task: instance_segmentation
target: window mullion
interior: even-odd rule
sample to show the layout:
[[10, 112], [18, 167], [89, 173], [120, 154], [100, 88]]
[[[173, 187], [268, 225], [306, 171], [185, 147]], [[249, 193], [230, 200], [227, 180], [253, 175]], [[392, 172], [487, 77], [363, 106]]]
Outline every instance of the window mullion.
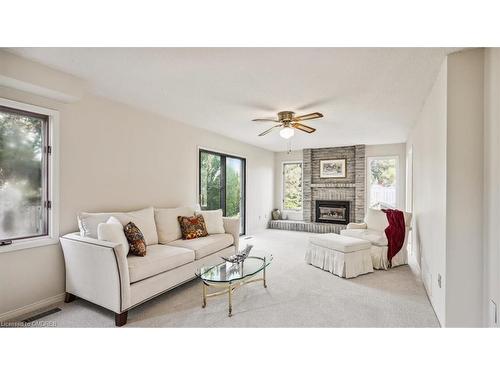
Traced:
[[226, 174], [227, 176], [226, 169], [226, 156], [221, 156], [221, 177], [220, 181], [221, 185], [221, 191], [220, 189], [221, 198], [220, 203], [221, 201], [221, 208], [223, 212], [223, 215], [226, 216], [226, 185]]

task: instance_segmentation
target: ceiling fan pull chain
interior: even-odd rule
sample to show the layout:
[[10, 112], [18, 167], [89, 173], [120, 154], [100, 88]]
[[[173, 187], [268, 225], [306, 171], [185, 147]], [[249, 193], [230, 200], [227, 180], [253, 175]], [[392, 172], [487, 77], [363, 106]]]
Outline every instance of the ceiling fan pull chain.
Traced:
[[288, 139], [288, 145], [287, 149], [288, 147], [287, 153], [288, 155], [291, 154], [292, 151], [291, 146], [292, 140], [290, 139], [292, 138]]

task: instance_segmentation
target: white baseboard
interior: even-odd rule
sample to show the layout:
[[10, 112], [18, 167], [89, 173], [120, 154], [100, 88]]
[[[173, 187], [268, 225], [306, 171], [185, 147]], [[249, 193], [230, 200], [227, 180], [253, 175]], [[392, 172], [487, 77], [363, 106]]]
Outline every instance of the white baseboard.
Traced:
[[0, 322], [11, 320], [22, 316], [51, 305], [60, 302], [64, 301], [65, 293], [59, 294], [36, 302], [16, 309], [0, 314]]

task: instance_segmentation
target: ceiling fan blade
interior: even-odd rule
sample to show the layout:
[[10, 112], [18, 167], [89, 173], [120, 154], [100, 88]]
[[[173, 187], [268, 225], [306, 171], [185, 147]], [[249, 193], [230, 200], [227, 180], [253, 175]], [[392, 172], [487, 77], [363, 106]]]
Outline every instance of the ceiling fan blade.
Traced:
[[312, 120], [313, 119], [322, 118], [323, 116], [322, 114], [318, 112], [313, 112], [315, 113], [312, 113], [304, 115], [294, 117], [293, 120], [296, 121]]
[[267, 130], [259, 134], [258, 136], [263, 136], [269, 133], [274, 129], [277, 127], [279, 127], [282, 125], [276, 125]]
[[251, 121], [258, 122], [280, 122], [276, 119], [272, 118], [261, 118], [259, 119], [254, 119]]
[[294, 123], [293, 122], [292, 127], [298, 130], [300, 130], [310, 134], [311, 133], [315, 132], [317, 130], [314, 128], [310, 127], [303, 124], [298, 123]]

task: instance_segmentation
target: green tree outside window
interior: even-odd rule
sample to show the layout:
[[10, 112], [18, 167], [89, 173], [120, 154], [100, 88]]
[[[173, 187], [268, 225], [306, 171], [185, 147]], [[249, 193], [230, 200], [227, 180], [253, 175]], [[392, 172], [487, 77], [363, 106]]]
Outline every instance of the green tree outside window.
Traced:
[[284, 184], [283, 189], [283, 210], [302, 210], [302, 163], [285, 163], [283, 166], [283, 175], [284, 179], [283, 184]]

